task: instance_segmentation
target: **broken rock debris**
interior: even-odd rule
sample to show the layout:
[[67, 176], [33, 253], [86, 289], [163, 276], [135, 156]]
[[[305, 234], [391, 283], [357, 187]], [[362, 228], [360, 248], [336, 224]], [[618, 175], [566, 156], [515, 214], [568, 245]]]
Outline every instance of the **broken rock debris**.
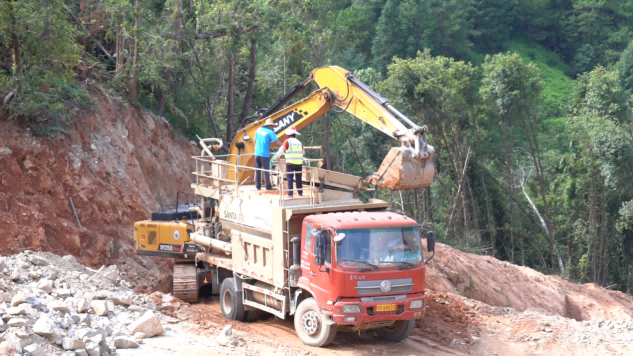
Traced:
[[107, 356], [116, 354], [116, 349], [138, 348], [143, 339], [164, 333], [160, 320], [166, 316], [157, 311], [153, 300], [143, 295], [135, 295], [128, 282], [122, 280], [117, 266], [105, 266], [96, 271], [81, 265], [71, 256], [60, 257], [49, 253], [24, 252], [17, 255], [0, 258], [0, 355], [26, 354], [33, 356], [59, 355], [68, 356]]

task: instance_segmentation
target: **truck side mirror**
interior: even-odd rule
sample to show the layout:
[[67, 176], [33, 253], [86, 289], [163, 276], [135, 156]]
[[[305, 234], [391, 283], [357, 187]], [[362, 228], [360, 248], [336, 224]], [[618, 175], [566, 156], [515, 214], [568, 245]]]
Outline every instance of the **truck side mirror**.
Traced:
[[317, 249], [315, 255], [315, 265], [320, 266], [324, 265], [325, 261], [325, 257], [327, 241], [329, 237], [329, 231], [323, 229], [317, 236], [316, 241], [316, 245]]
[[430, 252], [434, 252], [435, 250], [435, 239], [434, 234], [432, 231], [428, 231], [430, 232], [427, 232], [427, 251]]

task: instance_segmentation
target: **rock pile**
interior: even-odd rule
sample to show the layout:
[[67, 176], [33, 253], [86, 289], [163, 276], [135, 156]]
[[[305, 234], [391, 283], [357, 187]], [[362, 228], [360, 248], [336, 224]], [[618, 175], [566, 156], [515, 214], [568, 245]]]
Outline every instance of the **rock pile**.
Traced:
[[143, 295], [135, 295], [130, 284], [123, 279], [117, 266], [103, 267], [96, 271], [81, 265], [71, 256], [60, 257], [49, 253], [37, 253], [26, 251], [17, 255], [0, 258], [0, 355], [27, 354], [33, 356], [57, 355], [70, 356], [102, 356], [115, 355], [117, 349], [138, 347], [144, 338], [156, 336], [164, 332], [160, 320], [164, 315], [154, 311], [156, 306], [153, 300]]

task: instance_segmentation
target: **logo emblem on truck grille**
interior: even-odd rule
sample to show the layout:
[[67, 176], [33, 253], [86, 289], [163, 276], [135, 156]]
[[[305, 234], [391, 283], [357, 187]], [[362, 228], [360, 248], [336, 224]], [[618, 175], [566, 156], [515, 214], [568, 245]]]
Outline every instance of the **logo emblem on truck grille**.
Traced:
[[386, 293], [390, 291], [392, 286], [390, 281], [384, 280], [380, 285], [380, 290], [384, 293]]

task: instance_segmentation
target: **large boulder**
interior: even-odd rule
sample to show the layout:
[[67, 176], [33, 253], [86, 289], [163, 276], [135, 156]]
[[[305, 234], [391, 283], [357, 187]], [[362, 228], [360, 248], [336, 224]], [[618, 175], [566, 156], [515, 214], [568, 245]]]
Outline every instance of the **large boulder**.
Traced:
[[94, 300], [89, 304], [92, 309], [95, 315], [104, 316], [108, 314], [108, 307], [106, 302], [102, 300]]
[[108, 267], [100, 270], [94, 274], [89, 278], [89, 281], [99, 282], [104, 281], [111, 283], [115, 282], [119, 276], [120, 272], [116, 265], [112, 265]]
[[29, 320], [22, 318], [12, 318], [7, 322], [7, 326], [10, 327], [22, 327], [28, 325]]
[[80, 297], [76, 299], [75, 306], [77, 310], [78, 313], [82, 313], [91, 309], [90, 302], [89, 300], [84, 297]]
[[140, 332], [144, 333], [147, 338], [151, 337], [165, 333], [159, 319], [153, 312], [149, 311], [144, 314], [141, 318], [134, 322], [129, 325], [129, 330], [131, 334], [136, 334], [134, 333]]
[[29, 260], [33, 265], [40, 266], [44, 266], [48, 265], [48, 261], [45, 259], [36, 255], [31, 255], [30, 257], [29, 255]]
[[48, 279], [42, 279], [37, 283], [36, 288], [40, 289], [49, 294], [52, 293], [53, 287], [53, 281], [52, 281]]
[[25, 351], [31, 356], [47, 356], [46, 353], [39, 344], [32, 344], [25, 347], [24, 348]]
[[125, 336], [117, 336], [115, 337], [114, 338], [114, 346], [118, 349], [122, 349], [137, 348], [139, 347], [139, 343], [135, 340], [129, 337]]
[[62, 347], [66, 350], [75, 350], [84, 348], [87, 345], [82, 340], [78, 340], [73, 338], [64, 338], [62, 342]]
[[26, 302], [28, 298], [28, 295], [24, 292], [20, 290], [16, 294], [12, 299], [11, 302], [11, 306], [18, 306], [18, 305]]
[[88, 342], [85, 349], [89, 356], [100, 356], [101, 353], [100, 350], [99, 344], [92, 342]]
[[57, 344], [61, 344], [62, 342], [61, 333], [57, 328], [55, 324], [48, 316], [44, 314], [39, 318], [33, 326], [33, 332], [50, 340]]
[[64, 314], [68, 314], [70, 313], [70, 309], [69, 308], [64, 302], [58, 301], [53, 301], [47, 305], [48, 308], [52, 310], [58, 311]]
[[236, 346], [237, 344], [237, 339], [233, 336], [232, 329], [232, 325], [229, 324], [224, 327], [221, 331], [216, 338], [216, 340], [220, 345], [225, 346]]

